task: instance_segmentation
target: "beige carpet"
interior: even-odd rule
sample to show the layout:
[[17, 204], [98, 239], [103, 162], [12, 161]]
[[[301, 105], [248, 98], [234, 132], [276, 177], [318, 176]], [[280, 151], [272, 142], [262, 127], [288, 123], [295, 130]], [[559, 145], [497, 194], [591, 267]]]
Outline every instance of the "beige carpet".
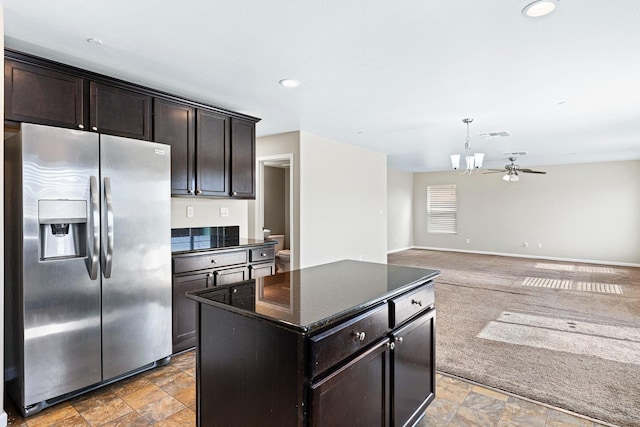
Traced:
[[387, 256], [390, 264], [425, 267], [441, 270], [443, 274], [436, 282], [437, 334], [437, 369], [455, 375], [607, 422], [623, 426], [640, 426], [640, 268], [636, 268], [421, 250], [409, 250]]

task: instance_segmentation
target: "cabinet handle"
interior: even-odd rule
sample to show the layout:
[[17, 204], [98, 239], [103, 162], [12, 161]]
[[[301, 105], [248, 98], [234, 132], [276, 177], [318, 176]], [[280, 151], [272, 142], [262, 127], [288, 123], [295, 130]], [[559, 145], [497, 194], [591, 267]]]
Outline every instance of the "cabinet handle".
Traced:
[[188, 189], [187, 192], [187, 194], [193, 194], [193, 191], [190, 189]]
[[359, 331], [361, 332], [354, 332], [355, 338], [358, 342], [358, 340], [363, 342], [366, 336], [366, 335], [364, 331]]
[[395, 343], [394, 342], [391, 342], [387, 343], [387, 347], [391, 350], [394, 350], [395, 346]]
[[93, 131], [97, 131], [99, 129], [95, 126], [93, 126], [92, 129]]
[[395, 340], [394, 341], [399, 344], [402, 344], [403, 340], [403, 337], [395, 337]]
[[266, 257], [268, 255], [265, 253], [261, 253], [262, 258], [263, 257]]
[[208, 277], [210, 278], [213, 277], [213, 273], [208, 273], [207, 276]]
[[233, 192], [232, 193], [233, 196], [237, 196], [238, 193], [235, 191]]
[[212, 258], [211, 263], [216, 264], [217, 262], [214, 258], [213, 260]]
[[78, 124], [78, 128], [80, 129], [84, 129], [84, 125], [82, 124]]
[[412, 299], [411, 302], [411, 304], [415, 304], [421, 307], [422, 307], [422, 304], [421, 300], [416, 300]]
[[195, 194], [198, 195], [202, 193], [202, 191], [198, 189], [198, 190], [195, 191]]

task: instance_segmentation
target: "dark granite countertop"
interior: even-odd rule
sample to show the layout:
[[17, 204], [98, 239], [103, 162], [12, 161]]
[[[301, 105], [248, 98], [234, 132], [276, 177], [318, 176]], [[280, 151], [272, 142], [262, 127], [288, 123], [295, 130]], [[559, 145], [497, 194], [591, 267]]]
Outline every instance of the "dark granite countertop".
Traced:
[[345, 260], [244, 282], [187, 292], [188, 297], [199, 302], [231, 311], [247, 316], [259, 318], [277, 323], [285, 327], [305, 333], [312, 333], [331, 323], [348, 317], [361, 311], [379, 304], [391, 298], [420, 285], [438, 276], [440, 272], [436, 270]]

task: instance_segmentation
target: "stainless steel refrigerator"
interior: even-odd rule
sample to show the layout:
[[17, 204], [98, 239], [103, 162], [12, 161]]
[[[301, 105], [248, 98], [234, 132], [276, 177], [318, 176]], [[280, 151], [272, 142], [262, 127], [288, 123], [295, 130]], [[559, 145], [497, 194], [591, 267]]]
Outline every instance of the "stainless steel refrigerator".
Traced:
[[25, 416], [84, 391], [167, 361], [171, 352], [170, 164], [170, 147], [166, 145], [93, 133], [23, 123], [20, 132], [5, 142], [5, 378], [8, 392]]

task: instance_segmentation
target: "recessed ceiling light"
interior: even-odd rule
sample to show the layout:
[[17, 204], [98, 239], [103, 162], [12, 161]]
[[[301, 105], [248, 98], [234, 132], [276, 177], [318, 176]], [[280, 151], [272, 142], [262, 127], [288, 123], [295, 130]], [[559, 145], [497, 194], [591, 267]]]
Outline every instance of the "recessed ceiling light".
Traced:
[[102, 45], [104, 45], [103, 44], [102, 40], [95, 38], [89, 38], [85, 40], [91, 44]]
[[522, 14], [528, 17], [535, 18], [544, 16], [550, 13], [555, 9], [557, 4], [557, 0], [536, 0], [526, 6], [522, 9]]
[[279, 84], [285, 87], [292, 88], [298, 87], [300, 84], [300, 82], [295, 80], [289, 79], [283, 79], [279, 81]]

